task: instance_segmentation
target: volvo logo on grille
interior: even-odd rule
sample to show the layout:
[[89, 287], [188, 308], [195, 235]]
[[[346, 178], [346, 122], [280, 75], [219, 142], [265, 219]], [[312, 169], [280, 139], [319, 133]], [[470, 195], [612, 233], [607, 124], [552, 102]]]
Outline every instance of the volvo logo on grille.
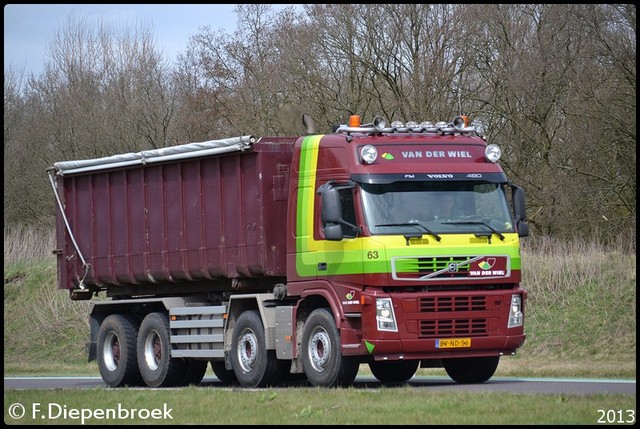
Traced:
[[454, 273], [458, 271], [458, 264], [456, 263], [450, 263], [448, 266], [448, 271]]

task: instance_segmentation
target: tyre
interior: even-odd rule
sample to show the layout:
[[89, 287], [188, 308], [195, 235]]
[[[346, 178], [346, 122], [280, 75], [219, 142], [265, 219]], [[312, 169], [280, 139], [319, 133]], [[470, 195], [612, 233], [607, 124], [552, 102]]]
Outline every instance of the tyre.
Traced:
[[258, 311], [244, 311], [238, 318], [233, 329], [231, 353], [230, 357], [234, 372], [239, 383], [244, 387], [262, 387], [275, 385], [279, 383], [290, 366], [290, 361], [277, 359], [275, 350], [267, 350], [266, 345], [264, 328]]
[[180, 385], [198, 385], [203, 379], [207, 369], [208, 361], [200, 360], [190, 360], [186, 362], [186, 373], [184, 376], [183, 381]]
[[213, 359], [210, 363], [215, 376], [225, 385], [230, 385], [237, 384], [238, 380], [233, 370], [226, 369], [224, 361], [213, 361]]
[[329, 310], [322, 308], [312, 311], [305, 323], [300, 350], [304, 372], [312, 385], [322, 387], [339, 387], [351, 385], [357, 374], [359, 367], [359, 359], [342, 355], [340, 349], [340, 337], [333, 317]]
[[375, 361], [369, 363], [369, 367], [372, 373], [380, 382], [393, 384], [394, 383], [402, 383], [407, 381], [414, 376], [419, 366], [420, 362], [419, 360], [406, 361], [400, 360], [395, 361]]
[[286, 384], [307, 384], [308, 382], [307, 375], [303, 372], [301, 373], [289, 373], [285, 375], [285, 379], [284, 379]]
[[443, 359], [443, 365], [450, 378], [458, 383], [467, 384], [483, 383], [491, 378], [495, 372], [499, 363], [499, 356], [493, 357]]
[[107, 316], [100, 325], [97, 342], [97, 358], [99, 371], [104, 382], [111, 387], [136, 386], [141, 384], [141, 376], [138, 367], [136, 353], [136, 342], [138, 333], [137, 322], [132, 318], [125, 315], [116, 314]]
[[169, 322], [166, 313], [156, 312], [147, 315], [143, 320], [140, 326], [137, 344], [137, 356], [138, 364], [142, 378], [149, 387], [173, 387], [184, 384], [184, 378], [187, 371], [187, 362], [181, 359], [171, 358], [170, 353]]

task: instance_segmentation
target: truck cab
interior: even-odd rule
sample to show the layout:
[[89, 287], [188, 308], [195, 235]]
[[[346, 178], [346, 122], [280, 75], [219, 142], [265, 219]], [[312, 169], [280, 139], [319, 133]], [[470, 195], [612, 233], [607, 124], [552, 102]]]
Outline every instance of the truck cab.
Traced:
[[[450, 123], [394, 123], [388, 126], [382, 117], [362, 126], [358, 117], [353, 117], [331, 135], [311, 135], [298, 139], [294, 154], [289, 206], [287, 293], [302, 297], [296, 311], [307, 315], [323, 301], [332, 314], [340, 337], [340, 351], [343, 356], [360, 356], [379, 379], [397, 382], [413, 375], [418, 367], [443, 366], [454, 380], [465, 382], [483, 382], [492, 376], [502, 355], [513, 354], [525, 342], [524, 310], [527, 293], [521, 286], [520, 237], [528, 235], [523, 190], [509, 181], [499, 164], [500, 148], [489, 144], [468, 123], [467, 117], [457, 117]], [[316, 339], [304, 339], [299, 345], [303, 361], [323, 373], [322, 357], [331, 335], [316, 334]]]

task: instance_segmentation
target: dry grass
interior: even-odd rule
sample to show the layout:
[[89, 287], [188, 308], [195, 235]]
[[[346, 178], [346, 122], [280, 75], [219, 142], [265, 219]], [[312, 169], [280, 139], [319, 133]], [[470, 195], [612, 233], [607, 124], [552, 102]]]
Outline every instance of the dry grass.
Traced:
[[19, 264], [49, 260], [53, 260], [52, 252], [56, 246], [55, 231], [51, 230], [38, 229], [33, 227], [20, 225], [12, 227], [4, 226], [4, 265]]
[[55, 366], [60, 363], [76, 362], [86, 360], [85, 345], [88, 339], [88, 303], [71, 301], [67, 293], [57, 289], [55, 258], [51, 251], [55, 245], [55, 235], [53, 231], [44, 231], [26, 227], [9, 229], [5, 227], [4, 304], [4, 348], [5, 366], [22, 368]]
[[609, 248], [593, 243], [567, 243], [546, 239], [538, 242], [536, 247], [530, 246], [523, 251], [523, 285], [529, 292], [526, 328], [529, 337], [521, 352], [530, 356], [542, 356], [555, 359], [589, 359], [626, 365], [631, 361], [635, 369], [636, 341], [635, 337], [636, 315], [636, 256], [627, 248]]

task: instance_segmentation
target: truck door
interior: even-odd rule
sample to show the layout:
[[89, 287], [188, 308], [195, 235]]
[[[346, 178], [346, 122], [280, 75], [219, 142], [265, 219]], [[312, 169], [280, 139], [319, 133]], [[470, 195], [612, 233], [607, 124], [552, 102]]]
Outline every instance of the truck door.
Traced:
[[362, 243], [360, 239], [361, 229], [357, 226], [357, 222], [354, 198], [355, 186], [354, 182], [338, 183], [330, 181], [319, 187], [317, 193], [320, 197], [318, 202], [319, 208], [316, 212], [316, 233], [318, 237], [317, 270], [317, 277], [330, 277], [335, 280], [339, 275], [346, 281], [361, 283], [362, 275]]

